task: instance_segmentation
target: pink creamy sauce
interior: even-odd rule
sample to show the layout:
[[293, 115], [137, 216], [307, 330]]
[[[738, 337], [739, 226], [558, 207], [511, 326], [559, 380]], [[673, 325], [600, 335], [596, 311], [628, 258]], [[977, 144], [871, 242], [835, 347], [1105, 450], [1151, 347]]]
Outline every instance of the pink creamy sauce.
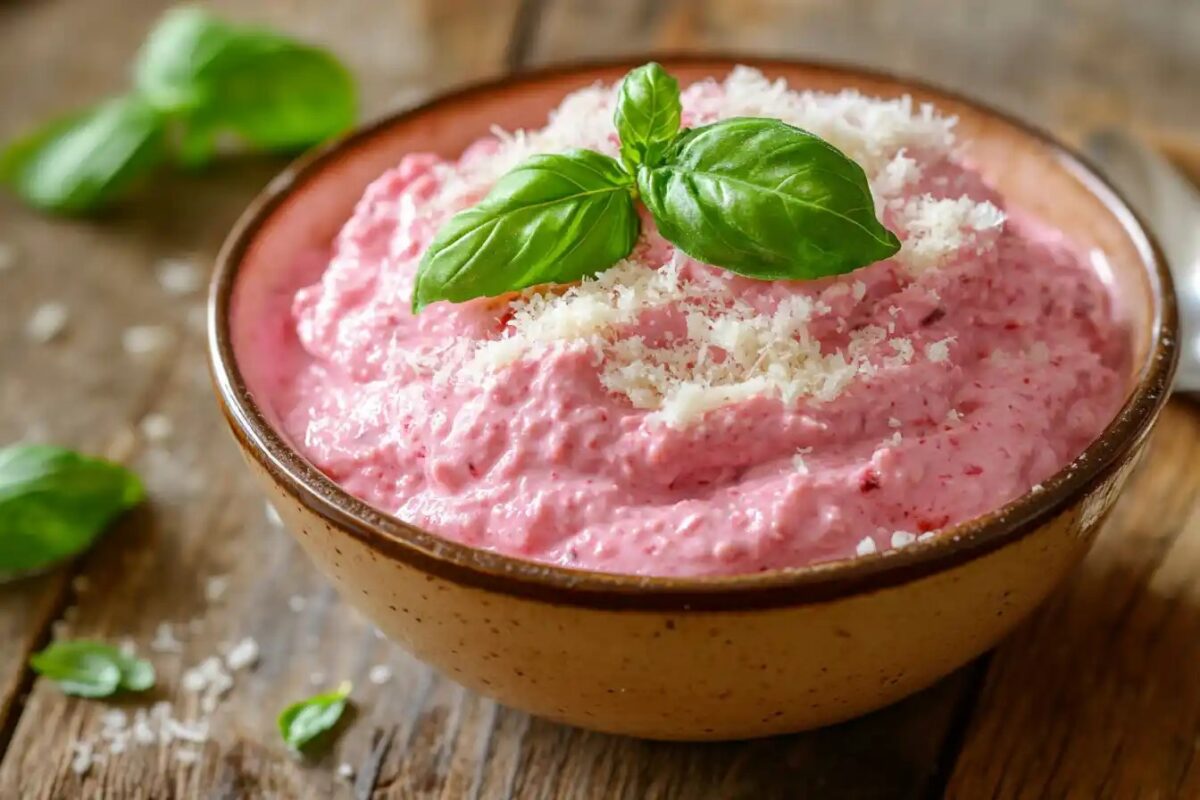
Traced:
[[[949, 265], [913, 275], [892, 259], [842, 277], [810, 282], [757, 282], [685, 259], [680, 276], [695, 279], [708, 272], [757, 308], [773, 309], [783, 297], [800, 293], [825, 302], [829, 311], [814, 316], [808, 330], [826, 352], [846, 345], [847, 332], [877, 324], [912, 342], [914, 355], [906, 365], [884, 366], [894, 348], [881, 342], [870, 359], [881, 366], [826, 403], [803, 397], [788, 407], [778, 397], [756, 397], [710, 411], [698, 422], [674, 429], [602, 386], [596, 352], [568, 346], [502, 367], [492, 382], [440, 382], [413, 364], [412, 352], [433, 343], [500, 338], [510, 318], [507, 300], [433, 304], [415, 318], [408, 309], [416, 264], [441, 220], [411, 214], [438, 189], [437, 157], [413, 154], [372, 184], [331, 249], [297, 274], [325, 266], [319, 282], [303, 287], [267, 326], [278, 332], [274, 365], [281, 372], [268, 399], [288, 435], [316, 466], [354, 495], [407, 521], [459, 542], [517, 557], [594, 570], [651, 575], [718, 575], [792, 567], [888, 549], [997, 508], [1044, 480], [1075, 458], [1111, 420], [1128, 391], [1128, 332], [1118, 323], [1109, 291], [1077, 248], [1058, 232], [1012, 208], [994, 244], [981, 253], [963, 251]], [[913, 191], [1002, 201], [969, 167], [948, 159], [929, 165]], [[681, 317], [652, 311], [622, 335], [686, 334]], [[647, 221], [634, 258], [660, 265], [673, 251]], [[496, 142], [487, 139], [464, 154], [463, 160], [487, 158]]]

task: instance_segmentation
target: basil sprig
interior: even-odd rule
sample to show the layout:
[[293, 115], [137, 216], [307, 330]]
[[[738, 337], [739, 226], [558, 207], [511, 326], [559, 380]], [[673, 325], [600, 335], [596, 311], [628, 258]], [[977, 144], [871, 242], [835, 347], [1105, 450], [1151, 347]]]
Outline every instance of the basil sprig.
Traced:
[[253, 151], [289, 151], [319, 142], [353, 125], [357, 97], [351, 76], [332, 55], [265, 30], [227, 25], [201, 9], [185, 7], [168, 12], [147, 38], [135, 63], [133, 91], [98, 104], [94, 109], [57, 120], [9, 144], [0, 155], [0, 181], [33, 207], [64, 213], [82, 213], [104, 206], [130, 185], [171, 159], [196, 166], [209, 160], [217, 150], [217, 140], [228, 134]]
[[334, 727], [345, 711], [352, 686], [350, 682], [344, 681], [335, 689], [292, 704], [281, 713], [278, 719], [278, 726], [282, 737], [287, 745], [295, 750], [302, 750], [320, 735]]
[[140, 502], [145, 494], [142, 485], [135, 475], [117, 464], [84, 456], [62, 448], [40, 445], [14, 445], [0, 449], [0, 574], [22, 572], [46, 568], [87, 549], [117, 515]]
[[39, 674], [55, 681], [64, 693], [88, 698], [107, 697], [120, 690], [138, 692], [152, 688], [155, 682], [155, 670], [149, 662], [124, 653], [112, 646], [92, 641], [78, 640], [53, 643], [30, 657], [30, 666]]
[[439, 299], [460, 302], [548, 283], [569, 283], [602, 270], [631, 253], [640, 228], [633, 199], [640, 196], [663, 237], [695, 259], [756, 279], [809, 279], [845, 273], [896, 254], [901, 242], [878, 221], [866, 176], [861, 167], [826, 141], [777, 119], [735, 118], [680, 131], [681, 108], [679, 83], [654, 62], [630, 71], [618, 90], [614, 121], [620, 140], [621, 162], [593, 151], [577, 150], [556, 156], [536, 155], [506, 174], [476, 207], [457, 213], [438, 231], [418, 266], [412, 299], [414, 313]]

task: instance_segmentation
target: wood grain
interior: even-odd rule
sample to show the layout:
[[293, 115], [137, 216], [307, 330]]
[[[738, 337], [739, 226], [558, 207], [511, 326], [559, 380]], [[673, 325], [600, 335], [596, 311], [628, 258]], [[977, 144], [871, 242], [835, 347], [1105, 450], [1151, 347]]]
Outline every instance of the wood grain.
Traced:
[[[657, 744], [588, 733], [529, 718], [462, 690], [383, 640], [324, 584], [286, 534], [271, 523], [223, 429], [210, 396], [194, 314], [201, 297], [166, 297], [152, 276], [159, 258], [184, 255], [206, 265], [238, 211], [281, 164], [268, 159], [241, 159], [202, 173], [166, 176], [148, 193], [96, 222], [68, 222], [35, 215], [0, 197], [0, 240], [16, 249], [17, 266], [0, 274], [0, 439], [43, 438], [124, 459], [145, 476], [153, 498], [77, 564], [45, 577], [0, 585], [0, 797], [301, 797], [575, 798], [580, 797], [932, 797], [948, 786], [953, 796], [1196, 796], [1200, 787], [1192, 757], [1200, 712], [1194, 679], [1200, 616], [1195, 580], [1200, 479], [1191, 468], [1200, 452], [1200, 417], [1186, 405], [1171, 407], [1146, 468], [1121, 502], [1091, 559], [1066, 592], [992, 658], [895, 707], [845, 725], [807, 735], [720, 745]], [[262, 22], [328, 45], [346, 58], [360, 79], [368, 114], [413, 101], [445, 86], [533, 63], [664, 49], [741, 50], [853, 60], [916, 74], [966, 90], [1070, 133], [1098, 121], [1128, 122], [1192, 154], [1200, 107], [1189, 101], [1200, 66], [1200, 7], [1185, 0], [1014, 3], [857, 0], [672, 0], [441, 0], [323, 3], [312, 0], [221, 1], [210, 5], [232, 18]], [[197, 702], [180, 687], [182, 671], [243, 637], [254, 637], [263, 651], [256, 669], [242, 673], [212, 719], [212, 735], [195, 764], [179, 762], [176, 747], [135, 747], [78, 776], [70, 768], [72, 738], [94, 734], [109, 704], [68, 699], [24, 669], [26, 655], [48, 637], [56, 617], [59, 635], [134, 639], [145, 652], [160, 622], [170, 622], [183, 644], [179, 653], [152, 653], [161, 677], [151, 700], [170, 699], [185, 717]], [[0, 74], [23, 76], [0, 85], [0, 136], [121, 87], [130, 55], [166, 0], [62, 0], [0, 5]], [[308, 762], [287, 755], [273, 726], [284, 703], [345, 678], [355, 680], [355, 713], [330, 750]], [[48, 345], [30, 345], [20, 329], [37, 304], [63, 301], [72, 312], [65, 335]], [[132, 324], [163, 325], [174, 340], [160, 352], [136, 359], [122, 352], [120, 331]], [[163, 414], [175, 428], [167, 441], [150, 441], [138, 427], [148, 414]], [[205, 595], [212, 577], [228, 579], [220, 599]], [[368, 676], [382, 664], [391, 678], [377, 685]], [[336, 777], [342, 762], [354, 765], [354, 781]]]
[[543, 34], [530, 54], [535, 63], [641, 52], [652, 49], [745, 52], [852, 62], [917, 77], [971, 94], [1068, 135], [1098, 124], [1148, 124], [1164, 130], [1195, 131], [1200, 122], [1195, 83], [1200, 71], [1200, 4], [1187, 0], [1157, 0], [1135, 3], [1118, 0], [1020, 0], [1016, 2], [922, 0], [639, 0], [569, 0], [548, 5], [541, 24]]

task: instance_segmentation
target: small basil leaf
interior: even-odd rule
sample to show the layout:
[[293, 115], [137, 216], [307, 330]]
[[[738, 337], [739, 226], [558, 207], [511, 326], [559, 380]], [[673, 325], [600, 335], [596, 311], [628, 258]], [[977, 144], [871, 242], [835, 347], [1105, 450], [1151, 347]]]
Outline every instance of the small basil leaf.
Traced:
[[683, 132], [671, 145], [658, 166], [638, 169], [640, 196], [653, 215], [661, 235], [698, 260], [758, 279], [809, 279], [848, 272], [897, 253], [900, 241], [878, 221], [863, 169], [824, 140], [775, 119], [734, 118]]
[[0, 449], [0, 571], [13, 573], [45, 568], [87, 549], [116, 515], [140, 502], [144, 493], [138, 477], [118, 465], [86, 457], [61, 448], [38, 445], [15, 445]]
[[353, 79], [343, 65], [329, 53], [265, 30], [232, 27], [197, 9], [184, 9], [169, 13], [149, 37], [139, 57], [134, 76], [139, 89], [159, 107], [173, 112], [184, 121], [182, 160], [196, 165], [211, 157], [221, 134], [232, 133], [254, 148], [265, 150], [290, 150], [305, 147], [345, 131], [355, 122], [357, 101]]
[[459, 302], [482, 296], [493, 296], [539, 284], [572, 282], [606, 268], [631, 252], [639, 231], [639, 222], [632, 198], [632, 179], [613, 158], [591, 151], [577, 150], [562, 154], [533, 156], [502, 177], [481, 203], [454, 216], [438, 231], [419, 264], [413, 294], [413, 312], [436, 300]]
[[682, 108], [678, 82], [658, 64], [651, 62], [629, 72], [620, 84], [614, 116], [614, 123], [621, 141], [621, 158], [631, 173], [640, 165], [652, 166], [658, 163], [665, 149], [679, 131]]
[[103, 697], [111, 695], [120, 689], [131, 691], [143, 691], [152, 687], [155, 681], [155, 673], [152, 665], [146, 661], [123, 653], [116, 648], [102, 643], [80, 640], [53, 643], [30, 658], [30, 665], [39, 674], [55, 681], [64, 693], [86, 697]]
[[130, 181], [147, 172], [163, 160], [165, 123], [158, 111], [137, 96], [111, 99], [89, 111], [56, 121], [10, 144], [0, 155], [0, 182], [9, 186], [24, 200], [35, 207], [59, 212], [76, 213], [96, 208], [115, 197]]
[[279, 715], [278, 724], [282, 737], [289, 747], [298, 750], [302, 749], [318, 736], [333, 727], [344, 713], [352, 686], [349, 682], [343, 682], [338, 688], [330, 692], [319, 694], [291, 705]]

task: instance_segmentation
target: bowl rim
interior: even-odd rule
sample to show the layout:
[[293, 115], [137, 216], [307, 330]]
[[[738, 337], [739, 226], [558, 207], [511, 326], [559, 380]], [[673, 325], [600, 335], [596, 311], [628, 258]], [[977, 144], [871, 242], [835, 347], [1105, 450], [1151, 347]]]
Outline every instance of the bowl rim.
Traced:
[[[1177, 315], [1172, 283], [1161, 248], [1137, 213], [1085, 158], [1047, 132], [1002, 110], [923, 80], [838, 62], [729, 54], [661, 53], [638, 57], [577, 61], [514, 73], [466, 85], [410, 107], [387, 113], [297, 159], [265, 187], [238, 219], [219, 252], [208, 298], [208, 346], [211, 375], [220, 407], [238, 443], [288, 495], [333, 527], [353, 536], [375, 552], [463, 586], [561, 605], [629, 611], [734, 611], [821, 603], [914, 581], [979, 558], [1028, 535], [1094, 489], [1124, 465], [1145, 437], [1167, 398], [1177, 359]], [[997, 509], [944, 530], [936, 537], [898, 550], [792, 568], [725, 576], [673, 577], [604, 573], [526, 560], [462, 544], [411, 525], [352, 496], [314, 467], [273, 428], [252, 398], [237, 365], [229, 325], [229, 309], [239, 267], [258, 231], [285, 199], [343, 155], [396, 125], [494, 91], [578, 75], [582, 86], [594, 79], [596, 70], [631, 69], [651, 59], [670, 66], [703, 67], [717, 74], [742, 64], [765, 70], [796, 67], [845, 77], [892, 82], [920, 93], [965, 105], [1007, 123], [1038, 141], [1118, 219], [1141, 253], [1156, 306], [1153, 310], [1150, 347], [1128, 400], [1105, 429], [1079, 457], [1044, 482], [1040, 491], [1030, 490]]]

